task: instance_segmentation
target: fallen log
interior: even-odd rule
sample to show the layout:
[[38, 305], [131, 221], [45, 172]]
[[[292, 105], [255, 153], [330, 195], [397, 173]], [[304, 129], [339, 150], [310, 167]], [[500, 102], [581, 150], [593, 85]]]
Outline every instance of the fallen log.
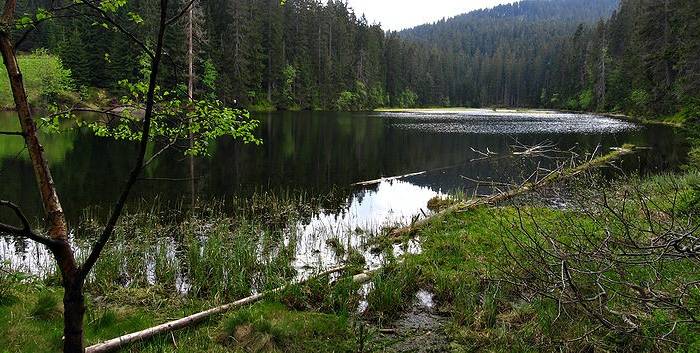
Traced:
[[405, 227], [395, 229], [389, 234], [390, 238], [400, 238], [413, 233], [433, 220], [453, 212], [462, 212], [470, 210], [486, 205], [494, 205], [514, 198], [534, 190], [548, 186], [556, 182], [565, 180], [573, 177], [591, 169], [605, 165], [619, 159], [623, 156], [633, 154], [643, 149], [632, 145], [625, 145], [619, 148], [613, 148], [611, 152], [603, 156], [585, 162], [575, 167], [561, 170], [552, 173], [539, 181], [526, 183], [514, 189], [500, 193], [485, 197], [477, 198], [463, 202], [459, 202], [441, 211], [413, 223]]
[[[282, 291], [292, 285], [305, 283], [312, 278], [305, 280], [294, 282], [278, 288], [268, 291], [259, 293], [242, 299], [179, 319], [161, 324], [154, 327], [122, 336], [90, 346], [85, 349], [85, 353], [100, 353], [111, 352], [132, 343], [143, 341], [158, 335], [188, 327], [201, 322], [209, 317], [227, 312], [233, 309], [257, 302], [265, 297]], [[334, 268], [320, 273], [313, 278], [316, 278], [339, 272], [346, 269], [344, 265], [343, 267]], [[369, 273], [365, 272], [354, 276], [353, 280], [359, 283], [369, 281]]]

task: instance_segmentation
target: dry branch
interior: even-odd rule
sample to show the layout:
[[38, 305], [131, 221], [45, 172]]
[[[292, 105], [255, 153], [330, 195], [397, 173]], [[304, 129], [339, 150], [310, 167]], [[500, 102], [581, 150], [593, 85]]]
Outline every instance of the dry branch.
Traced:
[[[299, 284], [309, 281], [307, 280], [297, 282], [285, 285], [272, 290], [256, 294], [239, 300], [234, 302], [217, 307], [176, 320], [172, 321], [147, 329], [119, 337], [87, 347], [85, 353], [102, 353], [111, 352], [132, 343], [143, 341], [158, 335], [195, 325], [212, 316], [224, 313], [243, 306], [254, 303], [272, 294], [280, 292], [294, 284]], [[353, 281], [357, 283], [363, 283], [369, 281], [371, 276], [371, 272], [365, 272], [353, 276]], [[345, 270], [346, 266], [342, 266], [319, 273], [314, 278], [322, 277]]]
[[639, 149], [635, 146], [625, 146], [620, 148], [613, 148], [611, 152], [606, 155], [588, 161], [572, 168], [560, 168], [553, 171], [543, 178], [535, 182], [527, 182], [519, 186], [508, 191], [501, 192], [491, 196], [473, 199], [455, 204], [448, 208], [431, 216], [415, 222], [408, 226], [396, 229], [391, 232], [390, 236], [396, 238], [412, 233], [436, 218], [454, 212], [461, 212], [473, 209], [485, 205], [492, 205], [500, 203], [552, 184], [556, 182], [565, 180], [580, 174], [588, 170], [608, 164], [626, 155], [636, 153]]

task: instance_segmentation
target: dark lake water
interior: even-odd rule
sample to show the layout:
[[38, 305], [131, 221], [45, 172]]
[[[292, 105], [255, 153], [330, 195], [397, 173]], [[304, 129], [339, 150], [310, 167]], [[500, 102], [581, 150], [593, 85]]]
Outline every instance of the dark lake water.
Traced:
[[[513, 144], [533, 145], [547, 141], [563, 150], [572, 148], [581, 153], [606, 150], [627, 143], [650, 147], [648, 151], [625, 160], [621, 166], [629, 172], [652, 172], [677, 167], [684, 156], [683, 140], [671, 128], [638, 126], [627, 122], [598, 116], [553, 113], [479, 110], [459, 111], [448, 110], [407, 113], [378, 113], [286, 112], [256, 115], [262, 121], [259, 134], [264, 142], [261, 146], [247, 145], [225, 138], [218, 141], [211, 147], [211, 156], [195, 162], [195, 197], [200, 200], [225, 200], [234, 196], [245, 197], [255, 192], [300, 193], [310, 197], [326, 195], [320, 211], [300, 225], [308, 234], [319, 228], [366, 228], [388, 223], [405, 222], [425, 208], [428, 200], [434, 196], [460, 190], [470, 192], [475, 184], [466, 179], [513, 180], [532, 172], [533, 163], [507, 157]], [[106, 209], [116, 198], [132, 162], [135, 146], [96, 137], [86, 132], [74, 131], [65, 134], [44, 136], [44, 141], [57, 187], [69, 220], [75, 222], [85, 208]], [[32, 170], [20, 138], [0, 136], [0, 198], [19, 203], [35, 220], [43, 215]], [[190, 177], [188, 160], [178, 154], [165, 155], [147, 170], [147, 177], [160, 179], [140, 182], [132, 194], [131, 204], [153, 203], [156, 199], [167, 208], [189, 203], [192, 196], [189, 182], [165, 181], [159, 178], [176, 179]], [[0, 130], [12, 130], [17, 124], [13, 114], [0, 112]], [[478, 151], [489, 153], [493, 157], [483, 161]], [[300, 246], [299, 252], [309, 251], [312, 245]], [[373, 180], [377, 182], [362, 185], [354, 184]]]
[[[678, 164], [683, 155], [681, 139], [668, 127], [645, 128], [625, 122], [596, 116], [529, 112], [497, 112], [484, 110], [467, 112], [371, 113], [290, 112], [257, 115], [262, 122], [259, 135], [264, 142], [261, 146], [245, 145], [229, 139], [222, 139], [212, 146], [211, 158], [196, 160], [196, 197], [200, 199], [223, 199], [264, 191], [292, 193], [301, 192], [311, 196], [335, 193], [339, 210], [356, 199], [375, 198], [378, 204], [367, 210], [362, 207], [357, 212], [371, 212], [392, 202], [392, 196], [400, 199], [399, 209], [415, 193], [433, 195], [470, 187], [462, 176], [478, 179], [514, 177], [524, 172], [523, 166], [511, 161], [471, 161], [481, 156], [471, 149], [504, 155], [514, 143], [534, 144], [549, 140], [563, 149], [574, 147], [580, 151], [594, 151], [599, 144], [603, 149], [628, 143], [651, 147], [651, 151], [627, 162], [627, 169], [645, 171], [670, 168]], [[132, 163], [134, 146], [97, 137], [85, 132], [72, 132], [60, 135], [49, 135], [43, 139], [61, 198], [70, 218], [74, 220], [82, 209], [95, 206], [109, 206], [116, 197]], [[0, 137], [0, 196], [22, 205], [28, 214], [39, 217], [41, 210], [32, 170], [20, 137]], [[149, 201], [157, 197], [164, 204], [192, 198], [189, 181], [142, 181], [133, 194], [132, 202]], [[173, 153], [163, 157], [147, 171], [148, 177], [170, 179], [189, 178], [189, 163], [181, 155]], [[422, 174], [372, 185], [368, 188], [352, 187], [354, 183], [415, 173]], [[10, 130], [17, 124], [10, 113], [0, 113], [0, 130]]]

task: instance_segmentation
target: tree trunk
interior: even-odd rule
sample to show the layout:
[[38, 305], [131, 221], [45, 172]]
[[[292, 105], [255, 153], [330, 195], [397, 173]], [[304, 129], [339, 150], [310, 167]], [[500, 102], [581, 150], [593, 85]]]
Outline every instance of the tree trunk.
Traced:
[[[194, 61], [193, 40], [194, 2], [190, 7], [188, 11], [187, 40], [187, 47], [188, 55], [187, 53], [188, 67], [188, 96], [191, 103], [194, 97]], [[194, 156], [189, 156], [190, 191], [191, 195], [190, 206], [192, 210], [194, 210], [196, 197], [195, 194], [196, 189], [195, 182], [195, 163]], [[193, 148], [194, 144], [194, 136], [190, 131], [189, 140], [190, 148]]]
[[64, 306], [64, 353], [84, 353], [84, 348], [83, 320], [85, 311], [85, 307], [83, 289], [83, 281], [79, 278], [72, 278], [64, 282], [71, 282], [64, 285], [64, 296], [63, 300]]
[[[64, 300], [64, 352], [73, 353], [80, 353], [84, 352], [83, 343], [83, 328], [84, 300], [82, 292], [82, 281], [68, 237], [68, 231], [66, 219], [58, 196], [43, 148], [39, 141], [37, 127], [33, 119], [21, 73], [14, 50], [14, 46], [10, 34], [0, 30], [0, 49], [7, 72], [22, 132], [34, 171], [40, 192], [45, 213], [49, 237], [56, 242], [49, 247], [56, 260], [62, 274], [65, 291]], [[7, 3], [1, 26], [12, 19], [8, 16]]]

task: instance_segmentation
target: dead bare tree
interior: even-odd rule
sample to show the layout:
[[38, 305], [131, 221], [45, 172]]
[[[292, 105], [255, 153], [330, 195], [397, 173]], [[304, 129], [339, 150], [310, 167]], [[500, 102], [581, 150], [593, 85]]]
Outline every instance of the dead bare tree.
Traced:
[[[676, 180], [667, 176], [658, 180], [653, 188], [637, 180], [626, 178], [621, 182], [603, 183], [586, 178], [586, 190], [578, 189], [572, 194], [571, 208], [554, 219], [532, 209], [514, 204], [517, 214], [516, 221], [503, 227], [510, 245], [505, 247], [515, 267], [503, 268], [500, 280], [513, 284], [525, 299], [543, 298], [553, 301], [558, 309], [557, 320], [573, 311], [583, 314], [599, 324], [584, 335], [589, 336], [600, 330], [635, 337], [646, 337], [643, 327], [657, 309], [670, 313], [665, 333], [650, 338], [659, 343], [674, 343], [670, 336], [680, 324], [699, 325], [700, 319], [695, 302], [700, 285], [700, 225], [697, 216], [681, 207], [684, 194]], [[650, 189], [672, 191], [665, 194], [651, 194]]]

